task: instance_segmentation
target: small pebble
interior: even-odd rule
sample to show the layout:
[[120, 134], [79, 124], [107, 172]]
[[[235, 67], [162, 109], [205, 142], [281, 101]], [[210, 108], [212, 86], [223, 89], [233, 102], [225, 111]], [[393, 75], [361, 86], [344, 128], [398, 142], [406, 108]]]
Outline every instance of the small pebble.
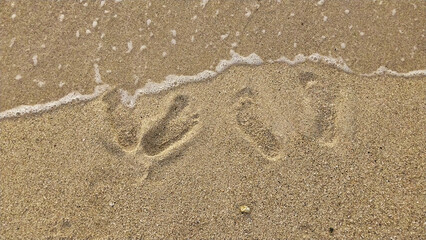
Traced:
[[251, 210], [248, 206], [244, 205], [242, 206], [240, 206], [240, 212], [243, 214], [249, 214]]

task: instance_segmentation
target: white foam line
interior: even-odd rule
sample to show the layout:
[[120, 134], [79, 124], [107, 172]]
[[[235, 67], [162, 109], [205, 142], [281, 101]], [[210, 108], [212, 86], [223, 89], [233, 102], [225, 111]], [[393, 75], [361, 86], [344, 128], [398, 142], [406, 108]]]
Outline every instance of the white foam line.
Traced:
[[224, 71], [230, 67], [234, 65], [259, 65], [263, 63], [263, 60], [257, 55], [253, 53], [246, 57], [240, 55], [232, 50], [230, 52], [231, 56], [231, 60], [221, 60], [217, 66], [215, 71], [206, 70], [195, 75], [191, 76], [186, 76], [170, 75], [166, 77], [165, 81], [160, 83], [148, 82], [143, 88], [137, 89], [133, 95], [129, 94], [129, 92], [122, 89], [120, 90], [121, 94], [121, 100], [124, 105], [133, 108], [139, 96], [146, 94], [153, 94], [173, 88], [185, 83], [196, 82], [212, 78], [216, 76]]
[[304, 56], [303, 54], [299, 54], [295, 56], [294, 60], [291, 60], [285, 57], [282, 57], [276, 60], [268, 61], [271, 63], [279, 62], [283, 62], [290, 65], [294, 65], [306, 62], [306, 61], [310, 61], [316, 63], [320, 62], [329, 65], [333, 66], [344, 71], [345, 72], [349, 73], [353, 73], [353, 71], [347, 65], [342, 58], [335, 58], [321, 55], [317, 53], [314, 53], [308, 56]]
[[[208, 70], [203, 71], [195, 75], [190, 76], [174, 75], [168, 75], [163, 82], [158, 83], [154, 82], [148, 82], [144, 87], [137, 89], [133, 95], [129, 94], [126, 90], [120, 89], [122, 103], [128, 107], [134, 107], [139, 96], [146, 94], [156, 94], [160, 92], [165, 91], [186, 83], [202, 81], [215, 77], [230, 67], [236, 65], [260, 65], [265, 62], [257, 55], [253, 53], [246, 57], [242, 56], [232, 50], [230, 50], [231, 59], [227, 60], [221, 60], [214, 71]], [[9, 118], [34, 113], [46, 111], [64, 104], [67, 104], [74, 101], [86, 101], [94, 99], [110, 88], [108, 84], [96, 85], [93, 94], [84, 95], [77, 92], [72, 92], [58, 100], [42, 104], [30, 105], [23, 105], [7, 110], [0, 112], [0, 119]], [[274, 60], [269, 60], [268, 63], [285, 63], [291, 65], [300, 64], [309, 61], [316, 63], [319, 62], [334, 66], [348, 73], [354, 73], [341, 58], [335, 58], [321, 55], [317, 53], [306, 56], [300, 54], [296, 55], [293, 60], [284, 57]], [[426, 69], [422, 70], [416, 70], [404, 73], [394, 71], [382, 66], [372, 73], [358, 75], [370, 77], [380, 75], [389, 75], [401, 77], [411, 77], [426, 76]], [[95, 82], [99, 84], [103, 83], [101, 79], [101, 75], [99, 71], [99, 66], [94, 63], [95, 78]]]
[[[217, 71], [212, 71], [206, 70], [193, 76], [184, 76], [170, 75], [166, 77], [165, 81], [160, 83], [148, 82], [144, 87], [137, 89], [133, 95], [126, 91], [121, 89], [121, 100], [124, 105], [131, 108], [134, 107], [138, 97], [145, 94], [155, 94], [178, 86], [185, 83], [201, 81], [214, 77], [223, 72], [230, 67], [236, 65], [261, 65], [264, 61], [257, 55], [253, 53], [246, 57], [240, 55], [232, 50], [230, 50], [231, 59], [227, 60], [221, 60], [215, 69]], [[291, 65], [300, 64], [309, 61], [316, 63], [321, 62], [335, 67], [347, 73], [355, 73], [345, 62], [341, 57], [335, 58], [321, 55], [317, 53], [314, 53], [308, 56], [301, 54], [296, 55], [293, 60], [283, 57], [276, 60], [270, 60], [269, 63], [273, 63], [282, 62]], [[405, 73], [400, 73], [388, 69], [384, 67], [380, 67], [375, 72], [368, 74], [359, 74], [363, 76], [373, 76], [386, 74], [389, 75], [407, 77], [426, 76], [426, 70], [418, 70]]]
[[103, 93], [109, 89], [109, 84], [104, 84], [102, 85], [97, 85], [93, 93], [85, 95], [78, 92], [72, 92], [58, 100], [42, 104], [28, 105], [23, 105], [1, 112], [0, 113], [0, 119], [9, 118], [20, 116], [27, 114], [42, 112], [58, 107], [62, 105], [70, 103], [74, 101], [87, 101], [95, 98]]
[[368, 77], [380, 75], [388, 75], [400, 77], [413, 77], [426, 76], [426, 69], [421, 70], [417, 70], [411, 71], [404, 73], [400, 73], [396, 71], [391, 70], [384, 66], [381, 66], [375, 71], [371, 73], [367, 74], [359, 74], [362, 76], [366, 76]]
[[[297, 54], [293, 60], [291, 60], [285, 57], [282, 57], [276, 60], [271, 60], [267, 62], [271, 63], [282, 62], [290, 65], [294, 65], [302, 63], [309, 61], [317, 63], [318, 62], [324, 63], [335, 67], [345, 72], [350, 73], [354, 73], [353, 69], [350, 69], [341, 57], [337, 58], [329, 57], [321, 55], [317, 53], [314, 53], [309, 56], [305, 56], [302, 54]], [[384, 66], [380, 66], [376, 71], [369, 73], [362, 73], [358, 75], [362, 76], [371, 77], [375, 76], [386, 75], [401, 77], [413, 77], [426, 76], [426, 69], [416, 70], [411, 71], [403, 73], [391, 70]]]
[[154, 94], [173, 88], [185, 83], [191, 82], [195, 82], [204, 80], [215, 77], [218, 73], [212, 71], [206, 70], [193, 76], [184, 76], [170, 75], [166, 77], [165, 81], [159, 83], [151, 82], [147, 82], [144, 87], [136, 90], [134, 95], [130, 95], [128, 91], [120, 89], [121, 96], [121, 100], [124, 105], [131, 108], [135, 106], [136, 101], [139, 96], [147, 94]]
[[216, 71], [217, 73], [221, 73], [230, 67], [234, 65], [239, 65], [243, 64], [248, 65], [260, 65], [264, 62], [263, 61], [259, 56], [254, 53], [253, 53], [246, 57], [240, 55], [234, 51], [230, 49], [231, 59], [229, 60], [221, 60], [217, 66], [216, 67]]

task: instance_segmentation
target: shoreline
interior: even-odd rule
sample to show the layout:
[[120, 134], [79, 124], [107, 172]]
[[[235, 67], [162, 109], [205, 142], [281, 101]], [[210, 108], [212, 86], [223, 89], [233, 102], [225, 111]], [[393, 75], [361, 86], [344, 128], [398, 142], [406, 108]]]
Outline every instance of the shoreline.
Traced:
[[[420, 77], [426, 76], [426, 69], [417, 70], [401, 73], [392, 70], [382, 66], [372, 73], [356, 73], [351, 70], [341, 58], [334, 58], [320, 55], [316, 53], [306, 56], [297, 54], [292, 61], [284, 56], [276, 60], [269, 60], [265, 62], [257, 55], [253, 53], [245, 57], [231, 50], [230, 53], [232, 57], [230, 60], [221, 60], [217, 66], [215, 71], [206, 70], [191, 76], [168, 75], [164, 81], [159, 83], [153, 82], [147, 82], [145, 86], [136, 90], [132, 96], [126, 90], [120, 89], [121, 97], [121, 103], [129, 108], [133, 108], [137, 100], [141, 95], [150, 94], [154, 94], [174, 88], [184, 84], [201, 81], [213, 78], [225, 71], [229, 68], [235, 66], [247, 65], [254, 66], [265, 64], [285, 63], [290, 66], [304, 63], [308, 61], [313, 63], [317, 63], [325, 65], [329, 67], [335, 68], [348, 74], [353, 74], [368, 77], [372, 77], [386, 75], [405, 78]], [[83, 95], [77, 92], [72, 92], [58, 100], [40, 104], [30, 105], [23, 105], [0, 112], [0, 120], [10, 118], [47, 111], [65, 104], [77, 101], [89, 101], [101, 95], [112, 88], [107, 84], [103, 84], [99, 71], [99, 67], [95, 63], [95, 81], [97, 84], [93, 93]]]

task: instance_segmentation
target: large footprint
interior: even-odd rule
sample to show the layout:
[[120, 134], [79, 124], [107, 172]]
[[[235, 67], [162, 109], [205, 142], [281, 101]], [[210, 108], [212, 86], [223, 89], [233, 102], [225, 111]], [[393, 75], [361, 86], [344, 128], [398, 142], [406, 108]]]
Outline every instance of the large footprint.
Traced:
[[254, 109], [255, 103], [253, 99], [253, 93], [248, 87], [240, 91], [239, 106], [238, 104], [236, 118], [239, 129], [248, 137], [248, 140], [258, 147], [261, 153], [271, 160], [275, 160], [278, 156], [279, 158], [280, 146], [279, 141], [267, 126], [259, 119], [255, 113]]
[[180, 96], [175, 97], [165, 116], [159, 120], [156, 124], [143, 135], [141, 141], [141, 146], [144, 153], [150, 156], [155, 156], [162, 153], [184, 139], [188, 134], [189, 136], [195, 126], [199, 123], [198, 118], [198, 114], [184, 114], [183, 112], [188, 104], [188, 96], [178, 95]]
[[[113, 155], [126, 160], [130, 163], [141, 169], [140, 176], [137, 180], [139, 183], [145, 180], [153, 167], [158, 166], [158, 163], [174, 157], [179, 152], [170, 150], [175, 149], [187, 143], [190, 138], [197, 134], [201, 126], [198, 120], [198, 114], [191, 113], [187, 111], [188, 97], [180, 95], [174, 98], [164, 117], [157, 120], [146, 120], [146, 124], [154, 123], [152, 127], [148, 128], [144, 133], [144, 126], [137, 126], [129, 114], [122, 115], [118, 104], [112, 104], [116, 100], [110, 99], [114, 94], [107, 94], [103, 100], [107, 103], [107, 111], [108, 121], [112, 122], [114, 141], [101, 137], [99, 139], [106, 150]], [[130, 119], [121, 119], [125, 117]], [[142, 156], [148, 156], [148, 158]]]

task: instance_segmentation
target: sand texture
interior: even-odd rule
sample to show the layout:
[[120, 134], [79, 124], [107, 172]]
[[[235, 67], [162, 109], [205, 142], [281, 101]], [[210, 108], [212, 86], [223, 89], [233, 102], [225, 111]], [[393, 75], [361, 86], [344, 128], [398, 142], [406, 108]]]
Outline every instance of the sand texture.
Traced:
[[[426, 67], [425, 28], [426, 5], [424, 1], [384, 1], [382, 6], [376, 1], [344, 2], [334, 1], [273, 1], [207, 1], [206, 6], [197, 1], [154, 1], [150, 4], [142, 1], [102, 2], [47, 2], [2, 1], [2, 39], [0, 112], [25, 104], [38, 104], [56, 100], [75, 90], [89, 95], [96, 85], [105, 84], [105, 91], [89, 100], [72, 102], [45, 111], [0, 119], [0, 239], [426, 239], [426, 75], [402, 76], [389, 74], [363, 75], [383, 66], [403, 74]], [[139, 95], [132, 109], [121, 102], [123, 90], [132, 92], [150, 82], [161, 83], [169, 74], [194, 76], [205, 70], [218, 71], [214, 77], [182, 84], [157, 93]], [[284, 56], [292, 59], [297, 53], [326, 55], [335, 47], [340, 48], [330, 54], [336, 58], [341, 57], [354, 72], [349, 73], [325, 63], [308, 61], [294, 65], [266, 61]], [[222, 72], [214, 69], [222, 59], [229, 59], [230, 49], [244, 56], [255, 52], [265, 61], [261, 64], [231, 66]], [[362, 19], [367, 10], [379, 15], [375, 23]], [[190, 45], [195, 26], [203, 32], [195, 45]], [[323, 44], [310, 39], [328, 35]], [[43, 40], [43, 34], [55, 33], [56, 38]], [[346, 32], [350, 24], [357, 29], [354, 35]], [[43, 78], [46, 83], [41, 86], [31, 79]], [[406, 14], [398, 20], [385, 20], [402, 13]], [[320, 26], [331, 20], [334, 25], [344, 27]], [[40, 52], [36, 61], [31, 57], [36, 50]], [[276, 38], [281, 30], [285, 41]], [[297, 21], [297, 27], [289, 27], [291, 21]], [[242, 37], [234, 40], [236, 30]], [[404, 25], [404, 35], [397, 32]], [[365, 31], [364, 41], [358, 31]], [[231, 47], [231, 42], [238, 42], [238, 47]], [[141, 44], [151, 45], [141, 51]], [[111, 45], [121, 47], [112, 51]], [[207, 20], [217, 13], [219, 17]], [[14, 46], [8, 46], [14, 37]]]

